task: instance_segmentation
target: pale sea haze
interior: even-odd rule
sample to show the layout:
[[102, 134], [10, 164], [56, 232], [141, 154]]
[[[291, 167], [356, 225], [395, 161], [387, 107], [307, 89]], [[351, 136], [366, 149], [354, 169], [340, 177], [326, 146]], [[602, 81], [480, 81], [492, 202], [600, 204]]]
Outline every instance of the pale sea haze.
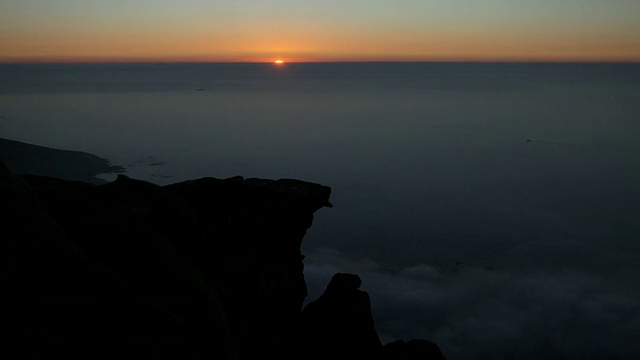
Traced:
[[126, 176], [163, 184], [208, 176], [222, 178], [234, 176], [300, 179], [331, 186], [333, 207], [319, 210], [304, 242], [305, 272], [311, 300], [319, 295], [335, 272], [356, 272], [364, 279], [362, 288], [371, 294], [376, 326], [384, 342], [399, 339], [425, 338], [438, 343], [447, 359], [633, 359], [640, 355], [640, 64], [418, 63], [292, 63], [279, 66], [271, 64], [74, 64], [0, 65], [0, 137], [56, 148], [90, 152], [127, 168]]

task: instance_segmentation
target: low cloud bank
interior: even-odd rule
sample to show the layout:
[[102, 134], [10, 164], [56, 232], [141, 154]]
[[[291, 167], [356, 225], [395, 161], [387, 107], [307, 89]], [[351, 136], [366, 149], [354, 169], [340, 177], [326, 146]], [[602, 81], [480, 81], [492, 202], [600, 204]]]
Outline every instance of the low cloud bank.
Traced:
[[377, 328], [383, 342], [401, 339], [423, 338], [436, 342], [449, 359], [635, 359], [640, 352], [640, 303], [637, 289], [616, 286], [603, 279], [572, 271], [544, 271], [511, 273], [507, 271], [465, 266], [458, 264], [446, 269], [423, 265], [397, 270], [384, 269], [374, 261], [366, 258], [352, 258], [335, 250], [320, 249], [306, 253], [305, 274], [311, 301], [319, 296], [335, 272], [357, 273], [363, 280], [362, 290], [369, 292]]

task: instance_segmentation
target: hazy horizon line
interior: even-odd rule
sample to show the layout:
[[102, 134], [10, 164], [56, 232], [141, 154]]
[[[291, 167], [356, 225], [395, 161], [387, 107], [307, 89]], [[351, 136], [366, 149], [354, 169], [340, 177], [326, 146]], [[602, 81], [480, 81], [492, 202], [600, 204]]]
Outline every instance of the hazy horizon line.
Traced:
[[[534, 64], [640, 64], [640, 59], [636, 60], [587, 59], [436, 59], [414, 60], [359, 60], [317, 60], [301, 61], [291, 60], [285, 61], [280, 66], [288, 64], [327, 64], [350, 63], [489, 63], [511, 63]], [[275, 60], [255, 61], [237, 61], [197, 60], [124, 59], [111, 60], [101, 59], [68, 59], [54, 60], [50, 59], [32, 60], [12, 60], [0, 59], [0, 65], [58, 65], [105, 64], [205, 64], [274, 64]]]

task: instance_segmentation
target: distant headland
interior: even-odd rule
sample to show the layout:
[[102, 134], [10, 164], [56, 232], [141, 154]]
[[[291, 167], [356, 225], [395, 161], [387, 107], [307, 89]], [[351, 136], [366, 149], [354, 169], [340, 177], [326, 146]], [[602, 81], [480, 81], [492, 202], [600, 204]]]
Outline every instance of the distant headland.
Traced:
[[55, 149], [2, 138], [0, 138], [0, 159], [14, 174], [29, 174], [54, 177], [66, 180], [80, 181], [95, 184], [107, 183], [105, 181], [95, 176], [99, 174], [112, 173], [124, 173], [125, 167], [113, 165], [107, 160], [86, 152]]

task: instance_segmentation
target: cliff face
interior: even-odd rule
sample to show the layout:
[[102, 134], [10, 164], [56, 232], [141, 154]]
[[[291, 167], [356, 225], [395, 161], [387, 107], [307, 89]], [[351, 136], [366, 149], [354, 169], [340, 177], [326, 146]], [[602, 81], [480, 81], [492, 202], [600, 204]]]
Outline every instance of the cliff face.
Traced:
[[0, 193], [4, 233], [0, 251], [4, 298], [0, 313], [0, 357], [119, 358], [257, 359], [275, 356], [282, 358], [322, 358], [326, 356], [349, 358], [396, 358], [384, 352], [373, 326], [368, 295], [358, 289], [360, 282], [356, 275], [337, 275], [323, 296], [303, 310], [302, 305], [307, 295], [300, 244], [318, 209], [329, 205], [330, 187], [296, 180], [230, 179], [207, 178], [161, 186], [120, 176], [112, 183], [98, 185], [30, 175], [15, 176], [2, 166], [0, 170]]

